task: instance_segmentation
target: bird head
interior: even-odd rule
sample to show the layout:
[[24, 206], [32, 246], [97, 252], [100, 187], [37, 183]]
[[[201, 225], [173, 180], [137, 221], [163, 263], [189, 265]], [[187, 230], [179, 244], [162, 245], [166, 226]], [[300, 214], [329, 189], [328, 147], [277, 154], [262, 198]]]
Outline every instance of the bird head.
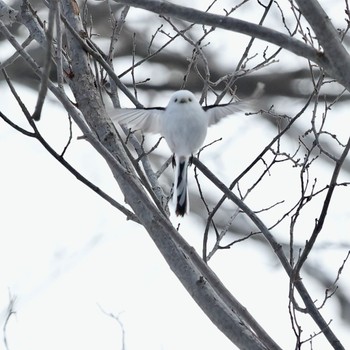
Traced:
[[172, 95], [170, 99], [169, 104], [185, 104], [189, 103], [196, 102], [196, 99], [192, 92], [191, 92], [187, 90], [181, 90], [177, 91]]

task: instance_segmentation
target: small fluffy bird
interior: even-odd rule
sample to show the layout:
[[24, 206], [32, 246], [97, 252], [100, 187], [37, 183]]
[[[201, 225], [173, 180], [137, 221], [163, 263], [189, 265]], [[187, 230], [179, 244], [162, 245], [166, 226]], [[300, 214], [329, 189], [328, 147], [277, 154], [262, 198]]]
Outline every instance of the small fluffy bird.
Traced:
[[208, 127], [218, 122], [223, 118], [234, 113], [243, 110], [239, 106], [240, 102], [227, 104], [206, 106], [201, 106], [193, 93], [187, 90], [179, 90], [172, 95], [168, 104], [165, 108], [161, 107], [138, 109], [123, 108], [114, 110], [112, 117], [113, 122], [122, 124], [133, 130], [142, 130], [143, 132], [158, 133], [162, 135], [173, 153], [176, 166], [175, 170], [174, 189], [174, 198], [176, 207], [175, 212], [177, 216], [182, 216], [189, 211], [189, 205], [187, 181], [187, 170], [190, 158], [196, 153], [203, 144], [206, 137]]

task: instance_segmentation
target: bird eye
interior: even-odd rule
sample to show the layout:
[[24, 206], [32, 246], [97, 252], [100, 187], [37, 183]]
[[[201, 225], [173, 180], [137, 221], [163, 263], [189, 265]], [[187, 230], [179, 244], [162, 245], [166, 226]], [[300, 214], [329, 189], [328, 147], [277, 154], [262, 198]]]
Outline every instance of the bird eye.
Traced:
[[189, 98], [189, 102], [192, 102], [192, 98]]
[[174, 102], [177, 102], [178, 100], [179, 99], [175, 98]]

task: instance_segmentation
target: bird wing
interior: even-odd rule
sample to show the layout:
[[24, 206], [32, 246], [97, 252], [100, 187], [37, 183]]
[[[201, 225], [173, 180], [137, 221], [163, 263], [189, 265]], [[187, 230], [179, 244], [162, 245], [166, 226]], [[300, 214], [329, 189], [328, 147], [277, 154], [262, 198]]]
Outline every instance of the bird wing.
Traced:
[[220, 105], [216, 105], [204, 106], [203, 108], [206, 113], [207, 113], [208, 117], [208, 126], [210, 126], [217, 123], [223, 118], [238, 112], [242, 112], [245, 108], [246, 103], [241, 103], [243, 102], [239, 101], [235, 103], [224, 104]]
[[148, 108], [140, 109], [128, 108], [114, 109], [112, 113], [111, 118], [114, 123], [118, 123], [126, 126], [133, 130], [142, 130], [143, 132], [156, 133], [161, 133], [161, 119], [164, 112], [164, 108], [160, 107], [155, 108]]

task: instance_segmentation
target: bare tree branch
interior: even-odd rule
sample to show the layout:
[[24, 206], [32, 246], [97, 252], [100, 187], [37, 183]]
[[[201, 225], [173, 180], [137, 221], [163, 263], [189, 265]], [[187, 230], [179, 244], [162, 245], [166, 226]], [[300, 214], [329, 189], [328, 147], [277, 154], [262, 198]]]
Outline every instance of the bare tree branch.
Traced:
[[[109, 25], [104, 37], [110, 40], [106, 55], [95, 40], [94, 22], [86, 4], [82, 20], [78, 4], [73, 0], [57, 0], [56, 15], [51, 9], [48, 35], [45, 34], [43, 22], [27, 0], [23, 1], [17, 12], [0, 0], [0, 31], [4, 39], [15, 48], [16, 53], [0, 64], [0, 68], [12, 69], [18, 61], [24, 62], [25, 70], [42, 81], [35, 116], [39, 116], [48, 88], [69, 114], [70, 123], [75, 123], [83, 133], [82, 137], [105, 159], [131, 210], [126, 208], [90, 182], [64, 159], [65, 150], [71, 146], [72, 132], [62, 153], [56, 152], [38, 129], [8, 76], [4, 74], [10, 89], [20, 105], [30, 127], [25, 129], [15, 123], [12, 118], [0, 111], [0, 117], [18, 132], [37, 139], [49, 153], [81, 181], [130, 218], [145, 228], [174, 273], [207, 316], [239, 349], [281, 349], [272, 338], [244, 307], [235, 298], [206, 263], [209, 257], [249, 237], [257, 240], [264, 236], [270, 247], [271, 255], [275, 254], [289, 277], [286, 288], [286, 306], [288, 302], [292, 333], [298, 350], [307, 342], [312, 342], [317, 334], [323, 334], [334, 349], [344, 349], [327, 320], [322, 316], [299, 274], [307, 272], [308, 254], [315, 249], [315, 244], [334, 200], [333, 195], [336, 186], [347, 186], [347, 182], [337, 183], [338, 173], [346, 167], [345, 158], [350, 147], [350, 138], [346, 145], [341, 136], [327, 128], [326, 119], [345, 92], [333, 92], [334, 81], [324, 77], [324, 71], [349, 90], [349, 58], [340, 41], [346, 38], [339, 35], [315, 0], [307, 1], [298, 0], [299, 9], [293, 6], [290, 11], [293, 20], [292, 25], [276, 2], [258, 3], [264, 9], [259, 25], [230, 17], [236, 8], [249, 3], [244, 0], [234, 8], [225, 11], [223, 16], [208, 13], [214, 2], [204, 11], [178, 6], [166, 1], [120, 0], [126, 7], [119, 6], [120, 15], [115, 15], [112, 3], [107, 5]], [[308, 90], [297, 95], [307, 99], [290, 117], [282, 113], [274, 113], [271, 104], [258, 113], [260, 122], [263, 116], [275, 128], [271, 137], [232, 180], [228, 188], [206, 167], [195, 157], [194, 161], [199, 194], [207, 210], [197, 209], [206, 224], [204, 229], [203, 260], [181, 236], [170, 221], [167, 206], [168, 199], [159, 183], [159, 176], [168, 177], [164, 171], [171, 161], [164, 161], [164, 156], [154, 156], [158, 151], [158, 143], [147, 152], [144, 148], [144, 138], [140, 142], [133, 134], [126, 137], [127, 141], [118, 132], [108, 116], [103, 99], [110, 97], [114, 106], [119, 107], [120, 90], [138, 109], [143, 107], [137, 98], [140, 88], [161, 90], [179, 87], [190, 88], [194, 76], [197, 83], [196, 91], [202, 91], [201, 102], [213, 97], [220, 101], [227, 91], [235, 95], [238, 80], [257, 70], [277, 61], [281, 47], [309, 60], [309, 68], [292, 73], [261, 74], [277, 90], [272, 96], [291, 93], [284, 81], [308, 81]], [[248, 195], [252, 198], [266, 178], [273, 175], [274, 170], [281, 162], [298, 169], [297, 199], [293, 198], [287, 205], [283, 194], [256, 206], [260, 208], [258, 215], [243, 202]], [[237, 65], [228, 72], [213, 68], [208, 43], [220, 28], [250, 35], [251, 39]], [[304, 246], [295, 242], [296, 228], [305, 207], [322, 193], [327, 197], [308, 243]], [[126, 19], [130, 5], [161, 14], [160, 19], [148, 33], [128, 31]], [[170, 79], [161, 86], [148, 82], [152, 73], [139, 79], [136, 72], [139, 68], [159, 62], [180, 79]], [[334, 167], [332, 175], [324, 182], [312, 177], [312, 167], [325, 159]], [[280, 14], [280, 26], [288, 35], [263, 26], [268, 15], [275, 4]], [[309, 314], [319, 328], [305, 339], [299, 312]], [[221, 199], [214, 202], [201, 181], [201, 172], [223, 193]], [[266, 49], [259, 53], [252, 52], [252, 44], [257, 38], [279, 46], [271, 53]], [[279, 243], [272, 234], [272, 228], [276, 230], [290, 219], [286, 235], [288, 243]], [[118, 76], [114, 67], [119, 58], [127, 53], [131, 64]], [[281, 208], [286, 208], [275, 217], [269, 227], [258, 217]], [[187, 52], [178, 54], [179, 60], [161, 62], [166, 57], [177, 56], [175, 40], [185, 44]], [[26, 28], [30, 34], [24, 42], [9, 25], [15, 24]], [[35, 59], [31, 43], [34, 39], [39, 45], [40, 55], [46, 51], [46, 58]], [[225, 210], [222, 204], [227, 198], [238, 206], [233, 213]], [[208, 257], [207, 241], [211, 234], [217, 238]], [[337, 295], [333, 289], [325, 293], [324, 303]], [[118, 50], [123, 43], [127, 31], [128, 51]], [[303, 15], [309, 23], [316, 35], [300, 21]], [[304, 303], [299, 305], [293, 293], [296, 289]], [[251, 225], [238, 227], [242, 216]], [[234, 224], [240, 237], [231, 236]], [[312, 100], [316, 101], [308, 119], [309, 107]], [[301, 254], [295, 267], [294, 261], [297, 250]], [[297, 29], [304, 42], [294, 38]], [[219, 220], [214, 214], [223, 213], [225, 219]], [[289, 148], [284, 145], [286, 138], [293, 145]], [[249, 178], [260, 164], [262, 169]], [[56, 71], [49, 80], [50, 63], [52, 72]], [[231, 192], [236, 186], [239, 196]], [[326, 89], [326, 83], [331, 86], [330, 93]], [[328, 141], [334, 143], [334, 147], [328, 146]], [[56, 19], [56, 32], [52, 29]]]
[[194, 23], [207, 25], [233, 31], [244, 34], [264, 40], [288, 50], [299, 56], [304, 57], [315, 62], [326, 69], [330, 68], [329, 63], [327, 58], [323, 56], [320, 52], [298, 40], [269, 28], [264, 27], [256, 24], [247, 22], [239, 19], [207, 13], [190, 8], [173, 4], [173, 3], [156, 0], [150, 0], [146, 2], [139, 0], [118, 0], [117, 2], [140, 8], [166, 16], [174, 17]]
[[[109, 165], [125, 195], [127, 201], [133, 209], [170, 266], [188, 291], [208, 316], [232, 341], [243, 349], [268, 349], [279, 348], [275, 345], [271, 347], [264, 346], [256, 336], [236, 315], [223, 299], [216, 289], [217, 283], [213, 283], [209, 269], [176, 231], [167, 218], [158, 212], [130, 169], [131, 165], [128, 161], [112, 128], [109, 127], [106, 116], [102, 114], [101, 102], [93, 82], [89, 77], [89, 67], [86, 59], [86, 55], [75, 36], [68, 35], [68, 41], [70, 54], [75, 71], [71, 82], [78, 103], [86, 119], [97, 133], [99, 139], [104, 143], [105, 148], [94, 138], [87, 136], [92, 145], [103, 155]], [[76, 32], [80, 32], [81, 26], [77, 12], [69, 1], [62, 1], [63, 14]], [[85, 91], [89, 92], [88, 100]], [[84, 86], [84, 91], [79, 87]], [[270, 343], [274, 344], [271, 338]]]
[[307, 310], [329, 341], [332, 346], [336, 349], [345, 349], [335, 335], [316, 307], [315, 306], [313, 301], [302, 282], [300, 277], [293, 274], [293, 270], [284, 253], [280, 244], [276, 241], [271, 233], [260, 219], [255, 214], [251, 209], [247, 206], [236, 196], [221, 182], [211, 173], [209, 169], [196, 158], [194, 158], [193, 162], [202, 172], [206, 176], [231, 200], [245, 212], [246, 214], [254, 223], [259, 229], [271, 246], [275, 254], [276, 254], [289, 277], [293, 278], [293, 282], [305, 304]]

